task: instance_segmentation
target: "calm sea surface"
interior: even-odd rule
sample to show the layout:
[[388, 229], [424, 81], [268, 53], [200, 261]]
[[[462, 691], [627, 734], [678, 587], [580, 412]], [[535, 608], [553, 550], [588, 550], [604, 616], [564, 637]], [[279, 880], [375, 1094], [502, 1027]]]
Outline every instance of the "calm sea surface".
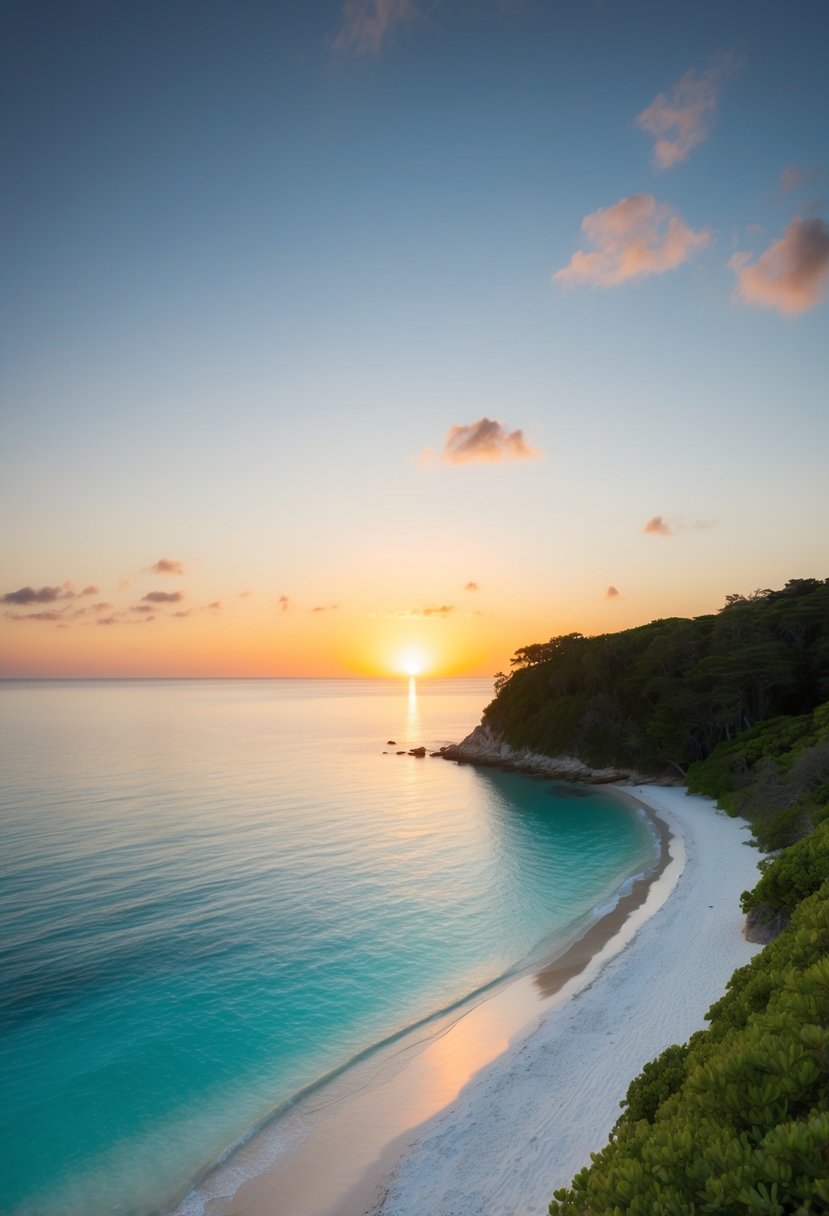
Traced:
[[474, 726], [491, 695], [490, 681], [228, 680], [12, 682], [0, 684], [0, 1030], [0, 1211], [18, 1216], [144, 1216], [173, 1208], [203, 1170], [300, 1092], [369, 1048], [459, 1001], [548, 948], [648, 861], [654, 846], [646, 825], [605, 794], [393, 753], [397, 748], [457, 741]]

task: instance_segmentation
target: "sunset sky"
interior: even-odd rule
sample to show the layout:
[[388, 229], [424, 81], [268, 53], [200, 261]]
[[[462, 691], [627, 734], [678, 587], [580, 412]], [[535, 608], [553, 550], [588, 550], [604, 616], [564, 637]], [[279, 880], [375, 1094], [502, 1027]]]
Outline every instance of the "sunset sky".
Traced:
[[2, 5], [2, 222], [0, 675], [384, 675], [415, 663], [436, 674], [494, 674], [517, 647], [568, 631], [606, 632], [666, 616], [716, 611], [729, 593], [829, 575], [829, 9], [824, 0], [675, 4], [594, 0], [321, 0], [317, 2], [12, 2]]

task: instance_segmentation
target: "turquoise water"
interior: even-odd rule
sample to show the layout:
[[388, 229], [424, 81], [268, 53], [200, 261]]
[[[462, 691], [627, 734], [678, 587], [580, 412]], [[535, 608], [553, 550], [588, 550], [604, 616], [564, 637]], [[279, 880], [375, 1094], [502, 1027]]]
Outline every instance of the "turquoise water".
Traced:
[[490, 681], [277, 680], [12, 682], [0, 685], [1, 850], [0, 866], [0, 1144], [0, 1209], [15, 1216], [142, 1216], [171, 1209], [205, 1168], [303, 1089], [384, 1039], [450, 1006], [532, 956], [603, 901], [653, 854], [646, 824], [600, 792], [585, 793], [525, 778], [392, 754], [397, 748], [457, 740], [476, 724], [491, 693]]

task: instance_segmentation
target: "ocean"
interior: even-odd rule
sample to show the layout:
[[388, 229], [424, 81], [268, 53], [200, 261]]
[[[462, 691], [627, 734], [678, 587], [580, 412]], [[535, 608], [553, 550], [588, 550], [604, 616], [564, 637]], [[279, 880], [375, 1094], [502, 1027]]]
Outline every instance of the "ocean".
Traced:
[[0, 1093], [0, 1210], [10, 1216], [144, 1216], [172, 1211], [210, 1166], [332, 1074], [347, 1077], [350, 1063], [551, 954], [653, 859], [655, 844], [646, 822], [605, 792], [395, 753], [421, 744], [431, 751], [470, 732], [492, 694], [489, 680], [306, 680], [11, 681], [0, 684]]

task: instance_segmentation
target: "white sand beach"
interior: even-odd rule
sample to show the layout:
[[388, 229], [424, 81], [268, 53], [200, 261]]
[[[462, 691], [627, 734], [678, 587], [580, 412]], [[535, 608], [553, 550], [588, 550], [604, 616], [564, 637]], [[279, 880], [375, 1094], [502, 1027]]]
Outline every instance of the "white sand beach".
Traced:
[[544, 1213], [555, 1189], [567, 1183], [604, 1143], [630, 1080], [662, 1049], [704, 1027], [707, 1007], [721, 995], [733, 970], [748, 961], [759, 948], [743, 940], [739, 894], [756, 881], [757, 850], [747, 846], [747, 825], [718, 812], [708, 798], [688, 797], [683, 789], [647, 785], [624, 789], [654, 809], [671, 827], [673, 862], [652, 888], [647, 903], [591, 964], [547, 1004], [536, 1027], [473, 1078], [454, 1102], [422, 1127], [382, 1185], [370, 1209], [379, 1216], [421, 1216], [424, 1211], [446, 1216], [525, 1216]]
[[707, 798], [688, 797], [682, 788], [645, 785], [612, 787], [619, 797], [655, 813], [662, 851], [652, 873], [638, 881], [592, 928], [543, 969], [517, 977], [407, 1041], [389, 1057], [379, 1057], [350, 1072], [344, 1092], [331, 1085], [261, 1132], [201, 1181], [177, 1211], [179, 1216], [366, 1216], [543, 1216], [554, 1190], [565, 1184], [605, 1143], [630, 1080], [662, 1049], [704, 1027], [705, 1010], [721, 995], [733, 970], [748, 961], [758, 948], [743, 939], [739, 894], [756, 882], [758, 855], [744, 821], [730, 819]]

